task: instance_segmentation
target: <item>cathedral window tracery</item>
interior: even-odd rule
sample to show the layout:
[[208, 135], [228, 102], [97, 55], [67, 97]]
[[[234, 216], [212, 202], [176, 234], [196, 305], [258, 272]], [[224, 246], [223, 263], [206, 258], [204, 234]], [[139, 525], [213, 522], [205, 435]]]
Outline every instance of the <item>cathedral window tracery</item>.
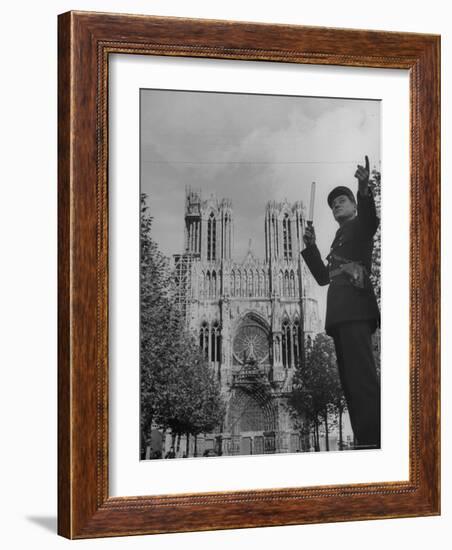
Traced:
[[206, 287], [205, 298], [210, 298], [211, 292], [211, 276], [210, 271], [207, 271], [206, 278]]
[[271, 221], [271, 239], [272, 253], [273, 257], [277, 257], [279, 252], [278, 239], [278, 230], [277, 228], [278, 222], [274, 214], [272, 214]]
[[293, 270], [291, 270], [290, 275], [290, 295], [291, 297], [295, 297], [295, 278]]
[[215, 217], [212, 211], [208, 220], [207, 243], [207, 261], [216, 261], [216, 222]]
[[287, 269], [284, 274], [283, 297], [284, 296], [289, 296], [289, 275]]
[[288, 260], [292, 258], [292, 248], [291, 227], [290, 220], [288, 214], [286, 213], [283, 220], [283, 249], [284, 259]]
[[206, 359], [211, 362], [221, 362], [221, 329], [218, 321], [215, 321], [210, 329], [207, 322], [205, 321], [201, 324], [199, 340], [200, 344], [200, 348], [205, 358]]
[[294, 323], [292, 329], [293, 344], [294, 354], [294, 364], [297, 366], [300, 360], [301, 346], [301, 337], [300, 324], [297, 318]]
[[206, 275], [204, 271], [202, 271], [200, 285], [200, 294], [202, 298], [205, 296], [206, 290]]
[[288, 321], [289, 320], [285, 320], [282, 325], [282, 361], [284, 367], [290, 367], [292, 363], [292, 358], [293, 354], [292, 349], [292, 337], [290, 325]]
[[215, 298], [217, 294], [217, 283], [216, 272], [214, 271], [212, 271], [212, 290], [211, 297]]
[[260, 362], [268, 360], [270, 349], [270, 344], [268, 328], [262, 324], [262, 322], [251, 314], [244, 317], [239, 326], [234, 337], [233, 344], [233, 352], [235, 357], [239, 362], [244, 363], [251, 359], [255, 361]]
[[211, 341], [211, 355], [210, 360], [213, 362], [220, 362], [220, 331], [218, 322], [215, 322], [212, 328]]

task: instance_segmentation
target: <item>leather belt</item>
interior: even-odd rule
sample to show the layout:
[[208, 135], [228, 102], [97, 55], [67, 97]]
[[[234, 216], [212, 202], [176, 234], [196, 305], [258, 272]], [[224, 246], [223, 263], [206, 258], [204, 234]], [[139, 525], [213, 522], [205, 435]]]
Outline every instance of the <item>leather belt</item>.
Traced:
[[342, 269], [341, 268], [337, 268], [337, 269], [330, 270], [329, 273], [330, 280], [340, 275], [344, 275], [344, 273]]
[[348, 281], [348, 283], [359, 288], [363, 288], [366, 286], [368, 277], [366, 268], [359, 262], [353, 261], [343, 263], [337, 268], [329, 270], [329, 278], [331, 283], [334, 279], [341, 278], [338, 280]]

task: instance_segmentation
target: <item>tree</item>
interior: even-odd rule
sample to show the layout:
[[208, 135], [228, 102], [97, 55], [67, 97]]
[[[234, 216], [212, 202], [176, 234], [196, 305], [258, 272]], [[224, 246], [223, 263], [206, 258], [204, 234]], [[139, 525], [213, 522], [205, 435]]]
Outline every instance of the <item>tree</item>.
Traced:
[[334, 424], [338, 427], [339, 433], [339, 438], [338, 442], [339, 450], [343, 450], [344, 446], [343, 433], [343, 418], [344, 414], [347, 409], [347, 405], [340, 381], [336, 361], [335, 365], [336, 369], [332, 372], [331, 381], [331, 399], [330, 408], [335, 417]]
[[140, 239], [141, 249], [140, 268], [141, 328], [140, 351], [141, 383], [141, 423], [142, 451], [149, 445], [152, 426], [157, 425], [165, 430], [170, 429], [174, 440], [177, 435], [185, 434], [196, 434], [214, 429], [222, 420], [224, 413], [224, 405], [220, 395], [220, 390], [210, 367], [204, 358], [194, 335], [187, 331], [179, 308], [175, 302], [172, 291], [172, 279], [168, 261], [161, 253], [152, 237], [152, 218], [149, 214], [146, 204], [146, 195], [141, 196], [141, 234]]
[[319, 431], [320, 425], [324, 423], [326, 440], [326, 450], [329, 450], [329, 430], [331, 426], [331, 414], [343, 413], [345, 402], [338, 374], [334, 345], [332, 339], [324, 333], [319, 333], [310, 346], [307, 346], [305, 365], [298, 365], [293, 380], [293, 388], [288, 400], [289, 408], [298, 426], [304, 425], [304, 433], [312, 432], [314, 440], [314, 447], [316, 451], [320, 451]]
[[169, 312], [170, 308], [170, 302], [168, 292], [170, 277], [168, 262], [159, 249], [151, 234], [152, 226], [152, 218], [148, 213], [148, 208], [146, 204], [146, 197], [143, 193], [141, 197], [140, 252], [140, 325], [141, 329], [140, 344], [140, 418], [142, 439], [144, 439], [143, 449], [150, 443], [151, 430], [155, 415], [161, 406], [160, 402], [164, 394], [165, 380], [169, 375], [170, 371], [166, 353], [171, 333]]
[[216, 430], [222, 425], [224, 418], [226, 409], [224, 401], [221, 396], [219, 387], [215, 378], [213, 370], [203, 361], [200, 368], [197, 369], [195, 374], [192, 378], [194, 386], [190, 392], [192, 396], [192, 404], [191, 413], [188, 419], [188, 424], [186, 429], [187, 439], [190, 433], [195, 437], [195, 456], [197, 452], [196, 445], [198, 435], [202, 433], [210, 433]]
[[[158, 411], [156, 413], [155, 420], [160, 426], [171, 429], [173, 437], [173, 443], [176, 436], [184, 434], [196, 435], [213, 431], [223, 420], [225, 406], [220, 394], [220, 390], [212, 369], [205, 360], [193, 336], [179, 327], [178, 336], [172, 343], [170, 355], [171, 369], [168, 369]], [[181, 324], [180, 317], [175, 322]]]

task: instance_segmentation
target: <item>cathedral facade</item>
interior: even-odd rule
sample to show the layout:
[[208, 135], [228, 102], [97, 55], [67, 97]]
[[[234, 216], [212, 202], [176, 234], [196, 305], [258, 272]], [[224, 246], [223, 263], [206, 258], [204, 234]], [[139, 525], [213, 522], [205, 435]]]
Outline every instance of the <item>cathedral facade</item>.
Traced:
[[187, 189], [185, 207], [185, 240], [183, 252], [174, 256], [175, 285], [177, 298], [188, 327], [199, 340], [199, 344], [216, 375], [227, 406], [225, 420], [215, 434], [205, 434], [200, 441], [201, 451], [211, 449], [222, 455], [292, 452], [302, 450], [303, 444], [286, 406], [296, 365], [303, 361], [306, 341], [322, 330], [317, 301], [313, 295], [314, 282], [301, 257], [305, 219], [305, 210], [302, 203], [268, 202], [262, 217], [262, 229], [265, 233], [265, 258], [256, 257], [250, 245], [244, 258], [239, 259], [234, 256], [234, 215], [232, 201], [213, 197], [203, 199], [200, 192]]

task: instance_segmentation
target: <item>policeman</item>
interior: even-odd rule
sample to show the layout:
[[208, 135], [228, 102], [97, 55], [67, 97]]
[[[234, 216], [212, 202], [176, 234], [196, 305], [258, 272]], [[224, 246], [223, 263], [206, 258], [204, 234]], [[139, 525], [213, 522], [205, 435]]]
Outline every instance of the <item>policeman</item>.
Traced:
[[339, 226], [325, 265], [317, 248], [314, 227], [308, 223], [303, 237], [306, 247], [302, 252], [305, 262], [319, 285], [328, 285], [325, 331], [334, 341], [340, 379], [346, 400], [357, 448], [380, 448], [380, 386], [373, 353], [371, 336], [381, 321], [378, 306], [370, 278], [373, 243], [373, 238], [379, 224], [374, 201], [369, 184], [369, 158], [365, 156], [365, 166], [358, 165], [355, 176], [358, 180], [357, 200], [349, 187], [340, 186], [333, 189], [328, 195], [327, 202]]

